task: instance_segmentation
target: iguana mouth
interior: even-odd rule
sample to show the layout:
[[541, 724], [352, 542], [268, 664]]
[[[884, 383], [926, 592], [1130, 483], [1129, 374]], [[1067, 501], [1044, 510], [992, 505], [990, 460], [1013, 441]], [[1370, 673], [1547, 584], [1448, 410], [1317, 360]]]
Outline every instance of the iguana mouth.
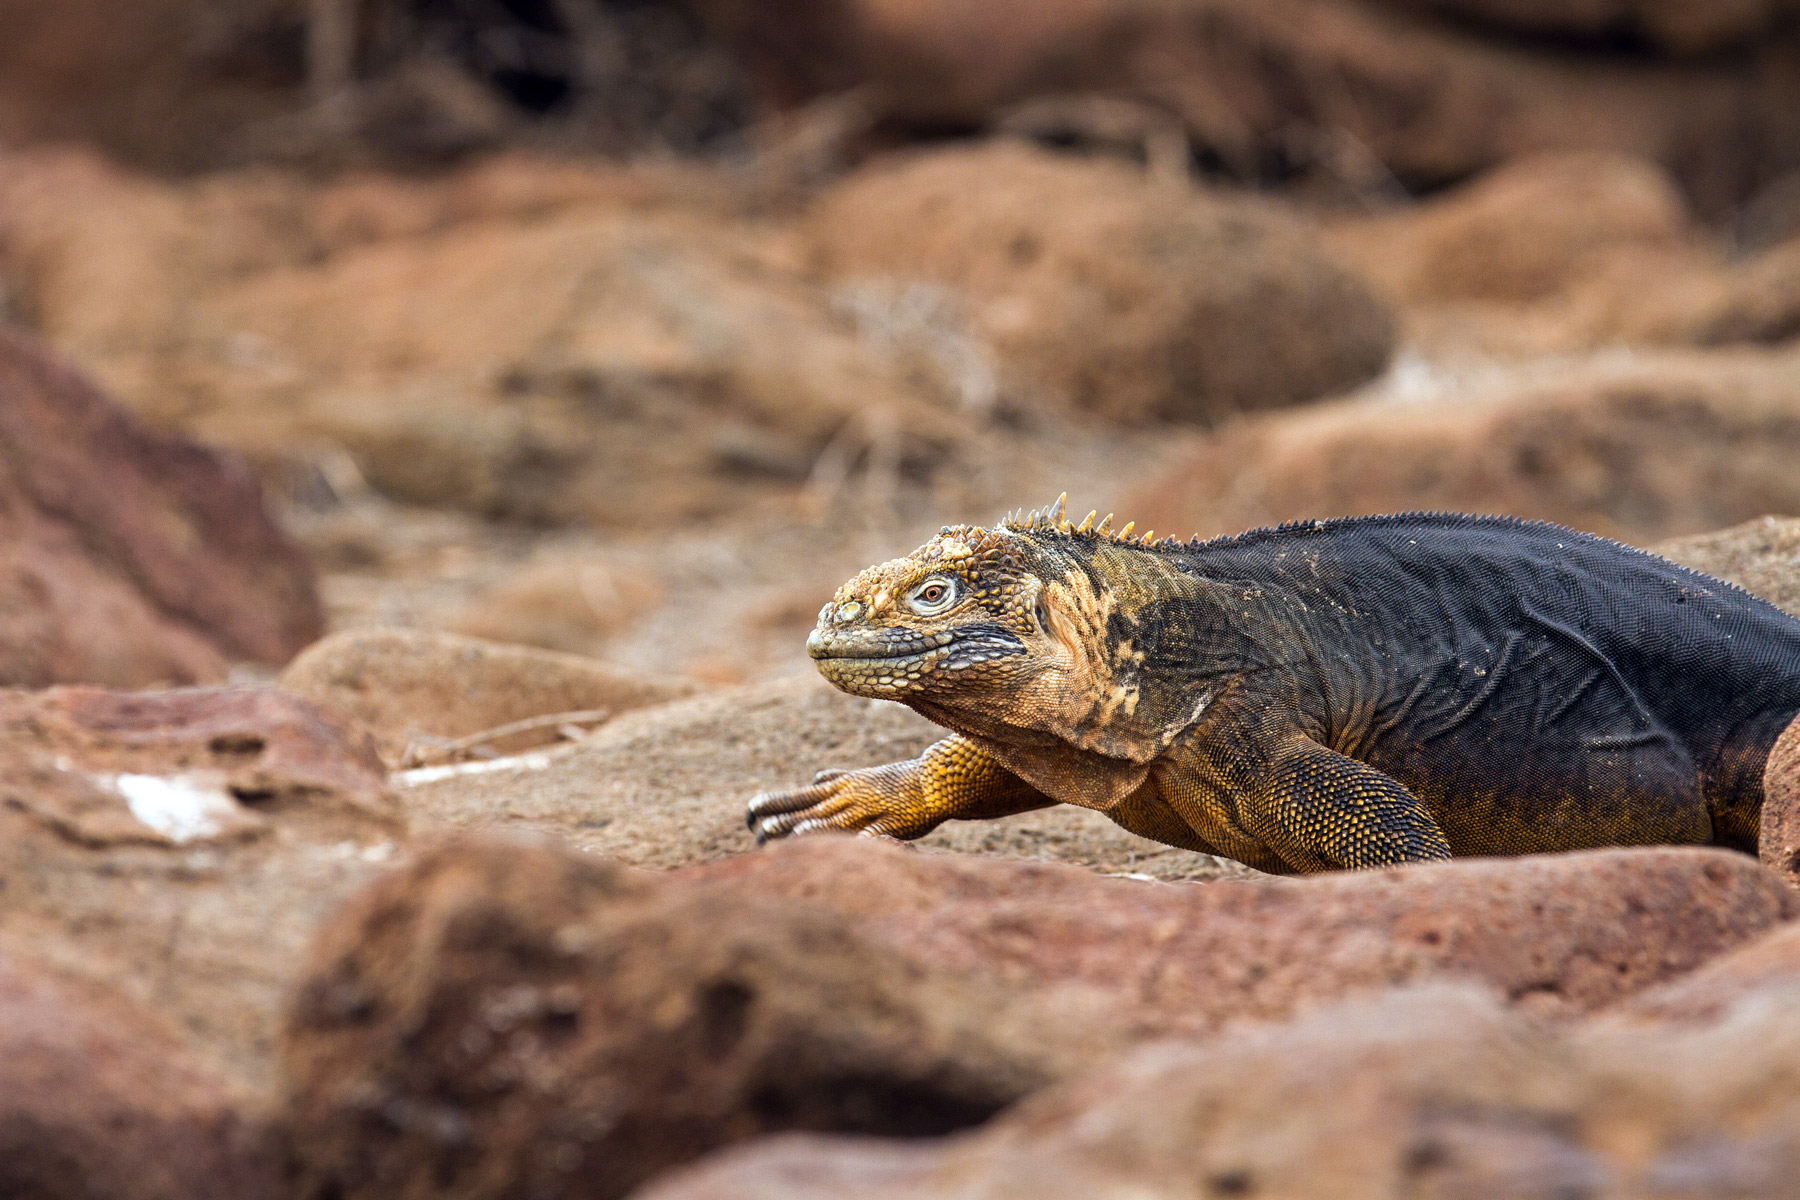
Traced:
[[810, 657], [816, 660], [840, 659], [855, 660], [901, 660], [919, 657], [931, 651], [954, 643], [958, 639], [954, 633], [946, 632], [929, 635], [913, 634], [899, 629], [878, 634], [828, 634], [817, 630], [808, 638], [807, 649]]
[[975, 626], [959, 630], [920, 634], [904, 630], [893, 630], [876, 633], [829, 633], [818, 629], [807, 639], [808, 656], [821, 663], [833, 661], [901, 665], [933, 660], [935, 665], [951, 670], [1025, 653], [1027, 648], [1018, 637], [996, 626]]

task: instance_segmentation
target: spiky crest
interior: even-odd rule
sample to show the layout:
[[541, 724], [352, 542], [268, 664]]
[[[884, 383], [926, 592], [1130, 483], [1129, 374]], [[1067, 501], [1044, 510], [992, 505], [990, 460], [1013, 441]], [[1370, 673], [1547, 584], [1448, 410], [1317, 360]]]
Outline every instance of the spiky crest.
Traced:
[[[1351, 525], [1382, 525], [1421, 520], [1451, 524], [1489, 524], [1548, 531], [1620, 547], [1669, 564], [1661, 554], [1551, 522], [1518, 516], [1414, 511], [1358, 516], [1329, 516], [1315, 520], [1296, 520], [1208, 538], [1157, 538], [1154, 528], [1132, 537], [1132, 523], [1114, 532], [1109, 526], [1112, 516], [1094, 526], [1094, 512], [1078, 526], [1068, 520], [1069, 493], [1062, 493], [1055, 504], [1025, 513], [1008, 513], [1000, 528], [1016, 533], [1051, 533], [1088, 542], [1110, 542], [1145, 551], [1206, 551], [1235, 547], [1300, 533], [1323, 533]], [[1720, 583], [1733, 592], [1745, 590], [1729, 580], [1705, 576], [1713, 583]]]
[[1039, 509], [1009, 512], [999, 526], [1013, 532], [1050, 532], [1094, 542], [1109, 542], [1141, 549], [1177, 548], [1186, 544], [1172, 538], [1157, 539], [1154, 530], [1146, 530], [1142, 535], [1134, 535], [1135, 522], [1127, 522], [1121, 529], [1112, 529], [1113, 514], [1108, 514], [1097, 522], [1098, 510], [1091, 511], [1078, 526], [1071, 522], [1066, 511], [1067, 495], [1065, 491], [1050, 505]]
[[[1049, 532], [1093, 542], [1105, 541], [1147, 550], [1186, 551], [1243, 546], [1274, 538], [1311, 532], [1324, 532], [1357, 525], [1377, 526], [1410, 521], [1430, 521], [1451, 524], [1486, 524], [1547, 531], [1630, 550], [1695, 574], [1702, 574], [1658, 554], [1603, 536], [1572, 529], [1554, 522], [1502, 514], [1472, 514], [1435, 510], [1409, 510], [1395, 513], [1341, 516], [1318, 519], [1300, 519], [1209, 538], [1197, 535], [1185, 540], [1173, 537], [1157, 538], [1153, 530], [1132, 537], [1132, 523], [1113, 533], [1103, 520], [1098, 528], [1092, 527], [1093, 514], [1078, 528], [1066, 518], [1066, 491], [1049, 507], [1019, 514], [1009, 514], [1000, 527], [1016, 532]], [[1734, 592], [1749, 594], [1739, 585], [1707, 575], [1703, 577]]]

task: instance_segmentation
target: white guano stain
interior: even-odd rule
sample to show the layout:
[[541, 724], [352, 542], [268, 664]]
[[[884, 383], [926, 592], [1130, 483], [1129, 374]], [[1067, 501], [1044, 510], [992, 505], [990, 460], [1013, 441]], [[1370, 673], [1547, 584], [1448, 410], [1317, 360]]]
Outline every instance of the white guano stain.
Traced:
[[394, 787], [409, 788], [461, 776], [498, 772], [543, 770], [551, 764], [552, 756], [540, 752], [524, 754], [505, 758], [412, 769], [393, 773], [388, 779]]
[[206, 785], [190, 778], [121, 773], [108, 782], [126, 801], [133, 816], [140, 822], [178, 844], [216, 836], [238, 815], [238, 802], [220, 787]]

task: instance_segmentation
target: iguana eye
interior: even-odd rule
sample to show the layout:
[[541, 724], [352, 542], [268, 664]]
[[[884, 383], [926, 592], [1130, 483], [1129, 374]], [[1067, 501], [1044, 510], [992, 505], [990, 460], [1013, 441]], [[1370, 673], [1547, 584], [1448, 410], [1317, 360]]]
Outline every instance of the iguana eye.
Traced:
[[913, 610], [922, 615], [934, 615], [948, 609], [956, 600], [956, 586], [953, 581], [942, 577], [931, 577], [918, 584], [908, 596], [908, 603]]

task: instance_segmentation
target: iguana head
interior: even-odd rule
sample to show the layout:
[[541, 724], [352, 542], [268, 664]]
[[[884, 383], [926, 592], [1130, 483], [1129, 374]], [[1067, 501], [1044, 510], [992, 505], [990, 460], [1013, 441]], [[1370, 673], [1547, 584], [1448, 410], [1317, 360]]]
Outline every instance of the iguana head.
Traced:
[[1028, 729], [1133, 757], [1161, 748], [1174, 715], [1163, 710], [1186, 699], [1146, 693], [1145, 654], [1138, 642], [1157, 601], [1180, 594], [1187, 584], [1158, 560], [1160, 543], [1089, 519], [1077, 527], [1066, 520], [1060, 500], [1050, 509], [1012, 517], [996, 528], [949, 526], [911, 555], [865, 569], [843, 586], [821, 612], [807, 649], [823, 675], [844, 692], [905, 703], [941, 723], [965, 730]]
[[823, 610], [806, 646], [822, 674], [836, 686], [854, 694], [900, 701], [994, 690], [1036, 669], [1047, 651], [1041, 582], [1031, 563], [1033, 547], [1009, 530], [948, 526], [913, 554], [865, 569], [840, 588]]

